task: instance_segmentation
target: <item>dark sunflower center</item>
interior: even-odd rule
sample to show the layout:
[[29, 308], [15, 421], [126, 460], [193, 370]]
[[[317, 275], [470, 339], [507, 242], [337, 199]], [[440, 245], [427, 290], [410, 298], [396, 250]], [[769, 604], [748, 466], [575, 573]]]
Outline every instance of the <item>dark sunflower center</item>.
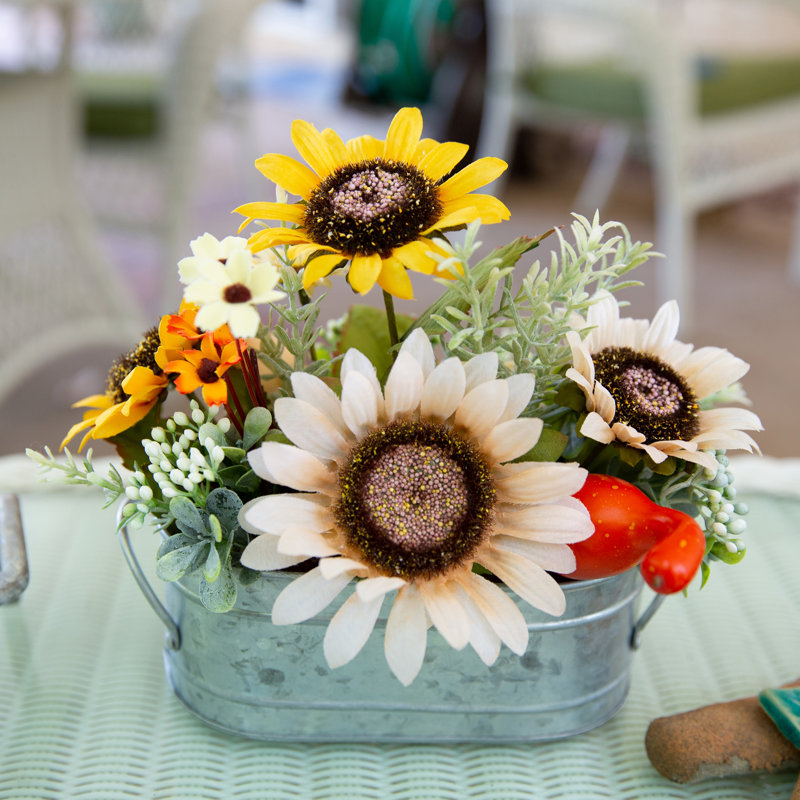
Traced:
[[207, 384], [216, 382], [219, 378], [216, 372], [219, 362], [207, 358], [203, 358], [197, 370], [198, 376], [203, 383]]
[[249, 302], [252, 298], [252, 294], [249, 288], [245, 285], [241, 283], [235, 283], [228, 286], [224, 289], [223, 296], [225, 302], [232, 304]]
[[662, 440], [690, 440], [699, 430], [697, 399], [685, 380], [670, 366], [657, 357], [636, 351], [627, 347], [609, 347], [592, 356], [597, 380], [610, 392], [616, 402], [616, 414], [613, 421], [630, 425], [645, 436], [647, 443]]
[[128, 395], [122, 388], [121, 384], [132, 370], [137, 366], [142, 366], [151, 369], [156, 375], [160, 375], [162, 371], [155, 361], [155, 355], [160, 345], [160, 339], [157, 326], [146, 331], [142, 339], [133, 349], [117, 358], [112, 364], [109, 370], [106, 381], [106, 393], [111, 396], [114, 403], [122, 403], [128, 399]]
[[469, 557], [484, 539], [490, 524], [495, 497], [494, 485], [485, 459], [473, 445], [450, 429], [433, 423], [405, 421], [393, 424], [368, 435], [354, 451], [338, 477], [342, 495], [336, 512], [349, 544], [383, 573], [408, 578], [436, 576]]
[[412, 165], [378, 158], [341, 167], [326, 178], [312, 194], [308, 201], [304, 223], [309, 238], [318, 244], [334, 248], [348, 254], [375, 254], [388, 255], [394, 248], [413, 241], [441, 217], [442, 207], [435, 185], [423, 172]]

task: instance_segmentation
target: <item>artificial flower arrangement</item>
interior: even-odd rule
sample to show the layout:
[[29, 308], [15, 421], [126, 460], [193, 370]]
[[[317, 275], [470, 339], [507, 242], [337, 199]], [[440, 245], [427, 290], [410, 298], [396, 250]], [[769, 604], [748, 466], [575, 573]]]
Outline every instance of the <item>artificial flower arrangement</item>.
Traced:
[[[291, 137], [306, 164], [282, 154], [265, 154], [255, 166], [278, 187], [278, 200], [241, 205], [242, 228], [263, 221], [250, 238], [199, 236], [178, 268], [185, 299], [110, 369], [106, 390], [77, 404], [87, 410], [61, 443], [102, 439], [114, 444], [126, 469], [97, 474], [89, 452], [82, 461], [29, 451], [30, 456], [68, 482], [101, 486], [111, 502], [124, 498], [123, 522], [137, 526], [149, 520], [163, 533], [156, 570], [168, 582], [199, 571], [201, 601], [213, 613], [232, 609], [239, 587], [274, 569], [297, 571], [270, 611], [274, 624], [294, 624], [312, 618], [347, 591], [325, 632], [324, 654], [332, 669], [352, 660], [370, 636], [383, 603], [391, 603], [383, 644], [388, 665], [404, 685], [420, 671], [431, 625], [455, 649], [470, 645], [487, 665], [496, 661], [502, 644], [521, 655], [528, 645], [527, 624], [508, 591], [552, 615], [564, 613], [564, 581], [614, 575], [640, 564], [646, 582], [660, 593], [680, 592], [700, 569], [704, 584], [713, 561], [735, 563], [743, 557], [744, 506], [736, 501], [725, 450], [757, 448], [747, 432], [762, 429], [755, 413], [724, 404], [745, 399], [738, 382], [749, 366], [723, 349], [679, 342], [677, 304], [665, 303], [651, 322], [622, 317], [614, 292], [631, 284], [626, 275], [648, 258], [649, 245], [632, 241], [624, 226], [575, 216], [569, 238], [560, 230], [518, 239], [475, 261], [480, 225], [501, 223], [510, 213], [496, 197], [474, 191], [496, 179], [507, 166], [497, 158], [482, 158], [454, 173], [468, 147], [424, 138], [419, 110], [405, 107], [393, 119], [385, 140], [364, 136], [345, 142], [333, 131], [296, 120]], [[321, 321], [326, 283], [343, 279], [361, 296], [382, 289], [384, 310], [356, 304], [342, 319]], [[395, 311], [395, 301], [413, 298], [409, 270], [441, 282], [441, 297], [415, 319]], [[547, 265], [537, 261], [516, 281], [513, 267], [549, 234], [558, 244]], [[168, 397], [185, 404], [170, 414]]]

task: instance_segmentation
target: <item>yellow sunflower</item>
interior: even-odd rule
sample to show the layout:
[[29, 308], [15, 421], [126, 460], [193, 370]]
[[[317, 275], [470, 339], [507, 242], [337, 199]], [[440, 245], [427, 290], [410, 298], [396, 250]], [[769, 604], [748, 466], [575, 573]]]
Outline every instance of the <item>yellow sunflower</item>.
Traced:
[[303, 283], [306, 290], [340, 266], [349, 262], [348, 279], [353, 289], [364, 295], [377, 283], [387, 294], [410, 300], [414, 294], [406, 269], [428, 274], [438, 274], [435, 254], [447, 255], [431, 239], [437, 232], [458, 228], [479, 218], [484, 224], [497, 223], [511, 216], [505, 205], [492, 195], [472, 193], [497, 178], [508, 166], [500, 159], [489, 157], [478, 159], [443, 181], [467, 153], [468, 145], [421, 138], [423, 122], [418, 108], [403, 108], [396, 114], [383, 141], [366, 135], [345, 142], [331, 128], [319, 132], [311, 123], [296, 119], [291, 128], [292, 141], [309, 166], [283, 154], [267, 154], [256, 160], [256, 167], [270, 180], [301, 199], [295, 203], [253, 202], [235, 209], [246, 218], [240, 229], [255, 220], [279, 220], [294, 226], [265, 228], [250, 236], [248, 243], [253, 253], [276, 245], [288, 245], [288, 256], [304, 270]]

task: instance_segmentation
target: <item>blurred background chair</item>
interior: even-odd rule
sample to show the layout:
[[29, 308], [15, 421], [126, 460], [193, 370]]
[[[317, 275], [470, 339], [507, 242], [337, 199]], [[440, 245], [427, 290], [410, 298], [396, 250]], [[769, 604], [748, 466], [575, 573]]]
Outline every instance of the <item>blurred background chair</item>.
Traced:
[[[574, 204], [575, 210], [590, 214], [605, 203], [626, 154], [643, 141], [653, 173], [656, 227], [655, 247], [667, 256], [658, 271], [660, 301], [678, 299], [684, 324], [691, 325], [693, 239], [696, 216], [706, 209], [773, 188], [800, 182], [800, 2], [794, 0], [605, 0], [486, 0], [488, 50], [485, 99], [479, 144], [479, 154], [511, 157], [517, 133], [524, 127], [544, 127], [568, 131], [595, 131], [595, 152]], [[800, 205], [789, 261], [791, 277], [800, 282]]]

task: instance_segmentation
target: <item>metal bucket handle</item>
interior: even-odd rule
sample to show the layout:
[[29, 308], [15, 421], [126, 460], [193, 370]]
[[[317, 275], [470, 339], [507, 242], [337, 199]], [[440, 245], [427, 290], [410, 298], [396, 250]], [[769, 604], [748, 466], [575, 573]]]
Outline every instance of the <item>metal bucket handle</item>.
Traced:
[[13, 494], [1, 494], [0, 499], [0, 605], [16, 601], [27, 587], [29, 579], [28, 563], [18, 497]]
[[123, 504], [120, 508], [117, 515], [117, 536], [127, 563], [135, 580], [146, 599], [166, 628], [165, 636], [167, 647], [172, 650], [178, 651], [181, 646], [181, 633], [180, 628], [163, 604], [153, 589], [144, 573], [132, 547], [127, 525], [123, 523], [123, 510], [127, 504]]
[[639, 648], [641, 643], [641, 636], [642, 632], [666, 598], [667, 596], [663, 594], [656, 594], [645, 610], [634, 624], [631, 636], [630, 643], [631, 649], [635, 650]]

